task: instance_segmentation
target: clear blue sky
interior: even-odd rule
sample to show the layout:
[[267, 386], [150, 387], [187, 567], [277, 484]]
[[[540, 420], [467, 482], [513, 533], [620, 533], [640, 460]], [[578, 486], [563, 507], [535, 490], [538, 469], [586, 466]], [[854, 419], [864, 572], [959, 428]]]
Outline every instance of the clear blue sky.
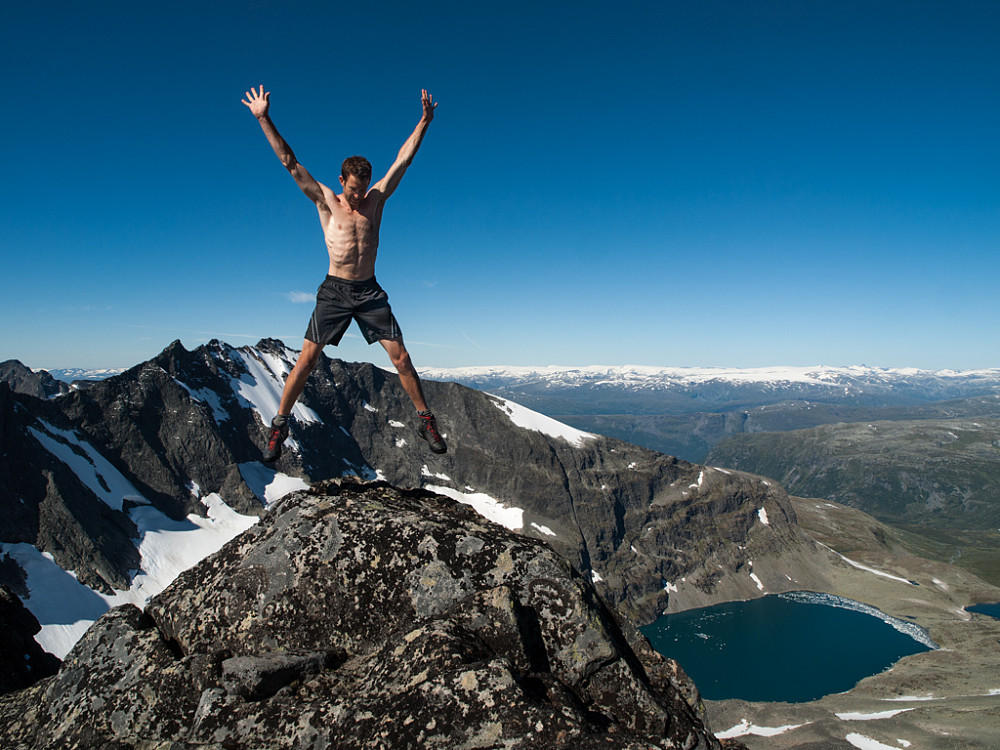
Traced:
[[[7, 2], [0, 13], [2, 274], [0, 359], [16, 358], [33, 367], [132, 366], [179, 338], [191, 349], [215, 336], [237, 346], [274, 335], [299, 348], [313, 295], [328, 266], [316, 212], [278, 162], [240, 98], [251, 84], [271, 89], [271, 117], [303, 163], [320, 180], [333, 185], [345, 155], [365, 154], [380, 177], [419, 118], [421, 87], [440, 103], [422, 149], [385, 211], [378, 268], [417, 366], [590, 364], [711, 365], [867, 365], [965, 369], [1000, 366], [1000, 51], [1000, 3], [990, 0], [664, 0], [657, 2], [280, 2], [269, 0], [152, 2]], [[380, 347], [367, 348], [355, 329], [331, 356], [389, 364]]]

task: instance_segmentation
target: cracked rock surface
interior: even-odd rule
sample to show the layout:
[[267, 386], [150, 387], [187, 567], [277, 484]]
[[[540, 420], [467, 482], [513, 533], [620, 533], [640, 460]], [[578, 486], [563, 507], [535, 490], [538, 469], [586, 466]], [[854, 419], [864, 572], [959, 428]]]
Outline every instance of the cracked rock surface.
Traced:
[[58, 675], [0, 699], [0, 745], [5, 747], [224, 748], [721, 748], [705, 726], [696, 690], [676, 664], [656, 654], [639, 634], [622, 627], [588, 582], [543, 542], [523, 537], [485, 520], [465, 507], [432, 493], [343, 479], [286, 496], [260, 523], [178, 578], [142, 612], [128, 605], [101, 617], [67, 657]]

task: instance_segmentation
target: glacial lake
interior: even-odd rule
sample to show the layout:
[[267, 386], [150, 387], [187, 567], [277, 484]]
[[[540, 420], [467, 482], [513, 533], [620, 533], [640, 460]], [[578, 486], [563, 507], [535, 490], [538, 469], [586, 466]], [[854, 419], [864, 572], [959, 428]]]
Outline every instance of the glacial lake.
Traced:
[[1000, 603], [985, 603], [983, 604], [978, 604], [966, 607], [966, 611], [978, 613], [990, 616], [997, 619], [1000, 619]]
[[851, 689], [862, 679], [888, 669], [902, 657], [936, 648], [922, 627], [890, 617], [872, 607], [840, 597], [809, 592], [794, 592], [665, 615], [641, 629], [657, 651], [678, 661], [700, 689], [703, 698], [713, 700], [736, 698], [751, 701], [805, 702]]

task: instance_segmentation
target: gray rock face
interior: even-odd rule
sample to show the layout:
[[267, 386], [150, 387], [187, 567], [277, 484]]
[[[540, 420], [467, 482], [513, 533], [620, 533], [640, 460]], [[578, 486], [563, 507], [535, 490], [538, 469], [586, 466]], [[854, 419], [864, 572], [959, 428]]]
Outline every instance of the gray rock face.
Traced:
[[59, 660], [41, 649], [32, 637], [41, 630], [38, 621], [23, 605], [18, 597], [5, 586], [0, 585], [0, 694], [25, 688], [44, 678], [55, 674], [59, 666]]
[[112, 610], [95, 624], [67, 657], [59, 674], [27, 690], [0, 698], [0, 745], [19, 748], [87, 747], [317, 748], [721, 748], [704, 725], [694, 687], [675, 664], [654, 653], [639, 634], [622, 628], [588, 582], [544, 543], [507, 531], [448, 499], [420, 490], [398, 490], [386, 484], [336, 480], [283, 498], [260, 523], [181, 576], [142, 612], [131, 606]]
[[[47, 418], [62, 427], [70, 426], [58, 416], [53, 401], [39, 401], [27, 396], [13, 394], [6, 384], [0, 383], [0, 489], [0, 542], [11, 543], [26, 542], [50, 553], [64, 569], [76, 571], [80, 581], [94, 589], [110, 593], [112, 586], [127, 589], [131, 571], [139, 567], [139, 555], [132, 540], [137, 532], [131, 520], [100, 501], [72, 470], [41, 447], [36, 441], [31, 430], [39, 427], [38, 417]], [[8, 585], [14, 582], [5, 576]]]
[[34, 372], [17, 360], [8, 360], [0, 363], [0, 382], [6, 382], [12, 390], [39, 398], [49, 398], [69, 392], [70, 386], [54, 378], [46, 371]]

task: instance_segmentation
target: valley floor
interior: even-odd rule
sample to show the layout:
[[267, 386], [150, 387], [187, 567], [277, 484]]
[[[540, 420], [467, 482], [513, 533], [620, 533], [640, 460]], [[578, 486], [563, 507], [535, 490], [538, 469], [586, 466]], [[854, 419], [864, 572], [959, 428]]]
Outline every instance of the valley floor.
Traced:
[[850, 560], [868, 567], [834, 564], [825, 571], [831, 585], [827, 592], [870, 604], [893, 616], [922, 625], [941, 648], [903, 658], [891, 669], [862, 681], [850, 691], [807, 703], [750, 703], [738, 700], [706, 701], [711, 727], [720, 737], [737, 736], [752, 750], [795, 748], [821, 750], [856, 747], [865, 750], [924, 748], [936, 750], [983, 750], [1000, 748], [1000, 620], [966, 612], [963, 608], [977, 602], [1000, 602], [1000, 590], [958, 567], [911, 555], [892, 529], [855, 510], [821, 500], [792, 499], [801, 526], [816, 539]]

